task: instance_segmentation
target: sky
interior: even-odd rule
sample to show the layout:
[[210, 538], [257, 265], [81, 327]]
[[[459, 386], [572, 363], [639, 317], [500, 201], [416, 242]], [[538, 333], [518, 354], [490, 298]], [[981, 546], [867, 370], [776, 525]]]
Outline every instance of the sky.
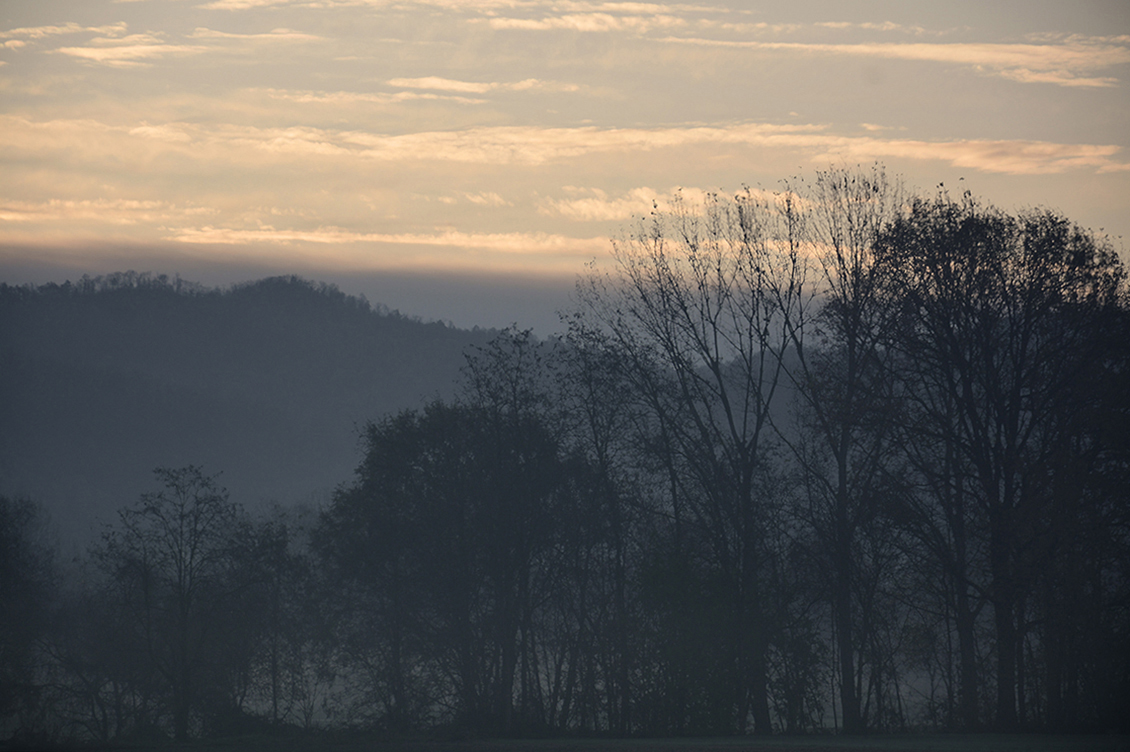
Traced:
[[1125, 0], [948, 2], [611, 2], [572, 0], [0, 0], [0, 282], [37, 284], [130, 269], [175, 275], [214, 286], [288, 273], [328, 282], [404, 313], [463, 326], [530, 326], [543, 335], [554, 329], [579, 274], [609, 263], [611, 239], [680, 189], [691, 200], [708, 191], [779, 190], [782, 180], [834, 166], [882, 164], [914, 189], [931, 194], [940, 183], [1011, 211], [1047, 206], [1110, 238], [1125, 260], [1130, 228], [1130, 6]]

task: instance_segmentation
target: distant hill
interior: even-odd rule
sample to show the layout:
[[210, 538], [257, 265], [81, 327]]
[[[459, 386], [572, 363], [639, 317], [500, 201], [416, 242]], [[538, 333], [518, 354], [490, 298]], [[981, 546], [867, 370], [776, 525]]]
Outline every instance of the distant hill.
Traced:
[[270, 501], [285, 503], [320, 501], [338, 484], [349, 479], [358, 458], [357, 429], [367, 421], [452, 392], [468, 346], [486, 343], [493, 330], [460, 330], [441, 323], [426, 323], [391, 312], [328, 286], [293, 277], [271, 278], [222, 290], [131, 272], [58, 285], [12, 287], [0, 283], [0, 494], [31, 496], [49, 508], [65, 541], [86, 541], [122, 506], [153, 487], [151, 472], [156, 466], [202, 465], [250, 509]]

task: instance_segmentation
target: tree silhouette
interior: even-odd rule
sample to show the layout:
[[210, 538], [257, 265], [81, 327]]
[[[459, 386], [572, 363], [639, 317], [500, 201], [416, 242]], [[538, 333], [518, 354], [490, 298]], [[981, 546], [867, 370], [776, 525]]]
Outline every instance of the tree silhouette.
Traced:
[[188, 466], [180, 469], [160, 468], [153, 472], [163, 489], [143, 494], [138, 504], [120, 511], [119, 526], [107, 532], [96, 555], [110, 577], [121, 607], [128, 613], [135, 649], [143, 651], [162, 678], [168, 691], [175, 738], [188, 738], [191, 713], [199, 709], [200, 677], [218, 645], [214, 641], [222, 612], [239, 590], [239, 559], [238, 536], [243, 526], [239, 508], [229, 500], [226, 492], [197, 466]]
[[685, 496], [696, 524], [706, 531], [729, 599], [728, 616], [719, 624], [725, 644], [733, 648], [729, 727], [743, 732], [751, 715], [756, 733], [770, 733], [767, 657], [771, 629], [763, 605], [763, 509], [756, 485], [764, 466], [772, 400], [781, 376], [781, 353], [787, 345], [786, 323], [801, 301], [797, 258], [788, 244], [788, 227], [780, 228], [773, 208], [749, 190], [733, 199], [711, 195], [700, 208], [677, 199], [671, 212], [656, 211], [614, 246], [615, 267], [607, 277], [594, 277], [579, 288], [585, 315], [619, 347], [637, 390], [648, 401], [671, 454], [668, 461], [678, 484], [690, 490]]
[[[1045, 540], [1063, 498], [1055, 498], [1074, 462], [1063, 455], [1064, 432], [1090, 399], [1113, 396], [1105, 390], [1090, 392], [1087, 384], [1113, 344], [1108, 335], [1125, 301], [1125, 273], [1114, 251], [1063, 218], [1045, 210], [1013, 217], [980, 205], [968, 195], [955, 202], [943, 193], [933, 200], [915, 199], [907, 216], [893, 223], [881, 239], [883, 260], [896, 295], [901, 296], [904, 321], [892, 345], [905, 355], [904, 378], [917, 414], [915, 430], [938, 437], [947, 458], [944, 499], [970, 498], [979, 510], [973, 517], [958, 509], [945, 510], [957, 545], [968, 538], [954, 525], [979, 524], [987, 547], [988, 598], [993, 608], [996, 657], [996, 723], [1003, 728], [1014, 728], [1026, 718], [1025, 643], [1028, 627], [1027, 607], [1038, 572], [1049, 563]], [[963, 695], [967, 704], [976, 685], [967, 667], [963, 672]], [[961, 589], [966, 552], [955, 555]]]
[[36, 717], [40, 714], [44, 661], [41, 642], [47, 636], [57, 585], [53, 551], [46, 536], [44, 512], [30, 500], [0, 496], [0, 721], [13, 724], [16, 735], [32, 737], [46, 731]]
[[[802, 194], [807, 207], [793, 224], [807, 260], [815, 269], [812, 293], [816, 298], [797, 315], [788, 318], [788, 342], [793, 346], [785, 366], [796, 391], [799, 435], [788, 431], [786, 440], [810, 481], [813, 510], [807, 515], [820, 543], [825, 567], [830, 576], [829, 589], [839, 666], [839, 692], [845, 733], [862, 733], [867, 723], [861, 711], [863, 652], [871, 635], [859, 634], [864, 576], [861, 546], [865, 526], [876, 517], [883, 472], [890, 460], [892, 431], [896, 419], [893, 389], [884, 342], [893, 318], [875, 258], [875, 246], [882, 228], [894, 220], [901, 207], [901, 185], [889, 182], [880, 167], [869, 172], [841, 170], [818, 173], [814, 185]], [[877, 613], [862, 615], [874, 623]]]

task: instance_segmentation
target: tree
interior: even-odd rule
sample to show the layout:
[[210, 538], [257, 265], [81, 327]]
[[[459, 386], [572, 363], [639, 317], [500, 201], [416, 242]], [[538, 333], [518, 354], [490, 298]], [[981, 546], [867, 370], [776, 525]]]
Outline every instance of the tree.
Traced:
[[817, 536], [824, 565], [830, 576], [829, 591], [839, 665], [839, 692], [845, 733], [861, 733], [867, 723], [861, 712], [862, 648], [871, 635], [858, 633], [863, 561], [860, 540], [863, 527], [876, 517], [883, 472], [888, 466], [895, 415], [895, 397], [884, 345], [893, 317], [875, 255], [875, 245], [883, 228], [896, 218], [901, 202], [901, 186], [888, 181], [881, 167], [868, 171], [844, 169], [818, 173], [814, 184], [803, 192], [804, 207], [792, 222], [808, 263], [815, 266], [811, 303], [786, 319], [791, 353], [785, 365], [797, 400], [796, 409], [801, 422], [782, 433], [806, 475], [814, 507], [807, 516]]
[[326, 579], [330, 573], [315, 568], [307, 540], [315, 513], [309, 508], [285, 509], [274, 506], [267, 517], [254, 526], [253, 564], [258, 570], [253, 591], [258, 618], [253, 620], [253, 657], [251, 665], [255, 699], [267, 703], [269, 720], [274, 725], [297, 722], [304, 728], [312, 727], [319, 704], [327, 700], [327, 688], [337, 678], [332, 659], [338, 647], [329, 628], [335, 621], [332, 605], [333, 588]]
[[[799, 303], [802, 283], [795, 248], [789, 245], [787, 219], [792, 197], [788, 193], [770, 202], [749, 190], [732, 199], [712, 194], [701, 207], [690, 206], [678, 197], [669, 213], [657, 210], [614, 246], [615, 267], [606, 277], [593, 277], [578, 289], [584, 316], [620, 349], [638, 394], [651, 411], [673, 480], [672, 493], [682, 490], [694, 522], [705, 532], [730, 601], [719, 639], [732, 649], [727, 728], [742, 732], [752, 715], [755, 733], [771, 733], [767, 663], [771, 627], [764, 610], [762, 503], [757, 488], [764, 464], [771, 405], [780, 378], [782, 349], [786, 346], [784, 324]], [[683, 511], [673, 499], [672, 512], [678, 521]]]
[[[1070, 429], [1088, 401], [1113, 396], [1114, 390], [1089, 391], [1087, 387], [1114, 343], [1107, 339], [1125, 301], [1125, 272], [1113, 249], [1052, 211], [1032, 211], [1014, 217], [981, 205], [967, 194], [958, 202], [942, 193], [932, 200], [914, 199], [908, 213], [885, 228], [878, 251], [903, 318], [892, 345], [904, 356], [900, 374], [913, 404], [915, 433], [933, 438], [945, 461], [934, 460], [946, 524], [958, 549], [947, 561], [963, 591], [967, 586], [964, 524], [974, 522], [987, 546], [988, 599], [993, 608], [996, 674], [996, 723], [1002, 728], [1014, 728], [1026, 717], [1025, 647], [1029, 622], [1027, 614], [1037, 574], [1049, 564], [1055, 535], [1050, 526], [1065, 502], [1074, 507], [1080, 498], [1060, 498], [1076, 461], [1063, 454]], [[963, 692], [966, 704], [976, 683], [963, 657]], [[967, 497], [977, 508], [974, 516], [961, 509]]]
[[188, 738], [191, 714], [197, 710], [202, 688], [199, 681], [209, 660], [213, 658], [218, 644], [213, 642], [221, 614], [232, 605], [239, 590], [237, 537], [244, 528], [239, 506], [229, 501], [227, 493], [199, 467], [191, 466], [177, 469], [159, 468], [153, 472], [163, 489], [142, 494], [139, 504], [119, 511], [119, 526], [108, 531], [95, 554], [112, 582], [114, 594], [129, 617], [127, 623], [135, 649], [141, 650], [161, 677], [168, 692], [175, 738]]
[[54, 552], [46, 537], [44, 512], [33, 501], [0, 496], [0, 721], [13, 726], [16, 734], [25, 736], [44, 732], [36, 720], [43, 679], [41, 643], [47, 633], [56, 587]]
[[[581, 504], [572, 510], [570, 546], [576, 554], [577, 584], [575, 622], [579, 625], [591, 625], [590, 652], [604, 656], [602, 673], [592, 668], [583, 674], [591, 683], [603, 679], [609, 730], [622, 736], [632, 731], [635, 693], [634, 668], [638, 660], [632, 638], [641, 627], [631, 591], [638, 561], [638, 530], [639, 490], [629, 476], [633, 459], [633, 437], [639, 417], [638, 402], [630, 397], [630, 383], [621, 353], [600, 333], [575, 316], [556, 359], [559, 367], [559, 398], [565, 409], [570, 448], [584, 456], [593, 472]], [[582, 694], [587, 697], [596, 696], [595, 687]]]
[[385, 722], [395, 726], [424, 720], [412, 710], [421, 688], [413, 685], [418, 677], [438, 676], [438, 691], [450, 694], [460, 722], [483, 731], [511, 733], [515, 684], [533, 656], [535, 609], [546, 597], [535, 590], [544, 581], [538, 576], [554, 534], [553, 516], [564, 472], [555, 437], [530, 415], [498, 421], [484, 408], [433, 403], [420, 412], [407, 412], [366, 427], [366, 454], [353, 485], [338, 492], [322, 519], [316, 540], [325, 558], [363, 592], [362, 634], [377, 640], [370, 646], [381, 669], [380, 701], [386, 705]]

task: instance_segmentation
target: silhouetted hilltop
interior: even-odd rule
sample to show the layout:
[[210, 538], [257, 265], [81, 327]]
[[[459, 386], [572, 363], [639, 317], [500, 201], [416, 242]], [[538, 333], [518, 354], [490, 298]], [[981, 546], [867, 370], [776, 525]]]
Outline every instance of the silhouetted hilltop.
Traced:
[[450, 392], [468, 345], [485, 343], [492, 332], [459, 330], [441, 323], [425, 323], [344, 294], [335, 287], [292, 277], [276, 277], [217, 291], [175, 279], [132, 272], [39, 287], [0, 286], [0, 492], [37, 498], [51, 510], [64, 536], [83, 538], [146, 488], [153, 467], [201, 463], [209, 473], [223, 471], [223, 483], [242, 503], [309, 501], [349, 478], [356, 463], [356, 428], [367, 420]]

